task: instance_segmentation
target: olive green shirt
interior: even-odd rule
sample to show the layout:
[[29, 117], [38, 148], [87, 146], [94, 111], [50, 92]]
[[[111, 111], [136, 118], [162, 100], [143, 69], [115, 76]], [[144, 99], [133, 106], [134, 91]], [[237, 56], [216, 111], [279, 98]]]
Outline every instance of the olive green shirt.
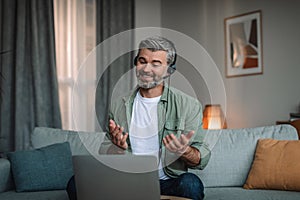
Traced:
[[[195, 133], [190, 142], [190, 146], [191, 146], [199, 150], [201, 157], [200, 163], [198, 165], [190, 168], [197, 169], [204, 169], [210, 158], [210, 151], [206, 143], [204, 143], [204, 132], [202, 128], [202, 107], [199, 101], [174, 88], [165, 86], [163, 93], [158, 104], [158, 117], [159, 143], [162, 148], [161, 161], [162, 159], [165, 174], [171, 177], [176, 177], [188, 170], [188, 167], [184, 161], [180, 159], [177, 155], [168, 151], [165, 147], [162, 141], [162, 138], [169, 134], [173, 133], [178, 139], [182, 133], [187, 133], [193, 129]], [[109, 117], [115, 121], [120, 126], [124, 127], [124, 132], [129, 132], [129, 128], [131, 121], [133, 105], [135, 97], [139, 89], [137, 88], [128, 95], [112, 103], [110, 110]], [[109, 143], [110, 135], [106, 134], [108, 138], [101, 144], [102, 152]], [[128, 148], [125, 153], [131, 153], [130, 137], [127, 138]]]

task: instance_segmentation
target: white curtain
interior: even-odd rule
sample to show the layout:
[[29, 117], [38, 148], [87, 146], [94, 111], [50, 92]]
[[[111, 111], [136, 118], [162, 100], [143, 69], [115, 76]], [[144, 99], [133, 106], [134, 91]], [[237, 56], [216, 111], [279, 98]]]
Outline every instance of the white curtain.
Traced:
[[[54, 0], [55, 33], [56, 51], [57, 72], [59, 85], [59, 95], [63, 129], [76, 130], [80, 127], [86, 131], [94, 127], [95, 119], [90, 119], [88, 116], [90, 111], [87, 109], [92, 102], [95, 101], [95, 95], [93, 89], [96, 83], [96, 68], [89, 68], [89, 70], [84, 72], [84, 80], [77, 81], [77, 78], [80, 68], [87, 56], [93, 49], [96, 45], [96, 0]], [[73, 88], [76, 81], [79, 87], [83, 88], [81, 94], [74, 94], [81, 96], [80, 106], [72, 107], [72, 101], [74, 98]], [[82, 114], [79, 127], [74, 121], [73, 115], [75, 112]]]

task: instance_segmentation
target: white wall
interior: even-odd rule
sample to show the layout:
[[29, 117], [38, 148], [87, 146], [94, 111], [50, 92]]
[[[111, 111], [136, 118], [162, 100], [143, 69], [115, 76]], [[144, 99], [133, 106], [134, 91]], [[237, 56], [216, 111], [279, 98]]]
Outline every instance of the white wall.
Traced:
[[[186, 1], [178, 0], [157, 0], [153, 1], [137, 0], [136, 23], [138, 27], [145, 26], [160, 26], [176, 30], [188, 35], [204, 46], [216, 63], [222, 75], [226, 87], [227, 101], [227, 121], [229, 128], [256, 127], [256, 126], [273, 125], [278, 120], [285, 120], [289, 118], [289, 113], [299, 111], [300, 95], [300, 53], [300, 28], [299, 24], [300, 16], [300, 1], [296, 0], [253, 0], [249, 1], [243, 0], [190, 0]], [[263, 75], [248, 76], [232, 78], [225, 78], [224, 55], [224, 18], [252, 11], [262, 9], [262, 17], [263, 59], [264, 71]], [[204, 105], [209, 99], [204, 95]], [[160, 15], [161, 22], [157, 19]], [[162, 14], [157, 14], [158, 10]]]
[[161, 27], [161, 0], [150, 0], [152, 1], [146, 0], [135, 0], [135, 26], [139, 28], [140, 27]]

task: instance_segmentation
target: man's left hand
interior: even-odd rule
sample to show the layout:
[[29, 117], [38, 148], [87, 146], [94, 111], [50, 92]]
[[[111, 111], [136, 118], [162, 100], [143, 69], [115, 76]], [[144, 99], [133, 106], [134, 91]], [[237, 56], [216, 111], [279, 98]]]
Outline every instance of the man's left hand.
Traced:
[[164, 137], [163, 140], [163, 142], [166, 147], [170, 152], [175, 153], [180, 155], [185, 153], [188, 148], [190, 140], [194, 134], [195, 132], [193, 131], [188, 132], [188, 134], [181, 134], [179, 139], [173, 133]]

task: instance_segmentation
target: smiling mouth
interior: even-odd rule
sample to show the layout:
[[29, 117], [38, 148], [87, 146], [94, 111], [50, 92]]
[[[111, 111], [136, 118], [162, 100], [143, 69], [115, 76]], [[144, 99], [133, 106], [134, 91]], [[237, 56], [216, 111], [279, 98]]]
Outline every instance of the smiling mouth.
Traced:
[[153, 77], [148, 75], [141, 75], [139, 78], [142, 80], [153, 80]]

